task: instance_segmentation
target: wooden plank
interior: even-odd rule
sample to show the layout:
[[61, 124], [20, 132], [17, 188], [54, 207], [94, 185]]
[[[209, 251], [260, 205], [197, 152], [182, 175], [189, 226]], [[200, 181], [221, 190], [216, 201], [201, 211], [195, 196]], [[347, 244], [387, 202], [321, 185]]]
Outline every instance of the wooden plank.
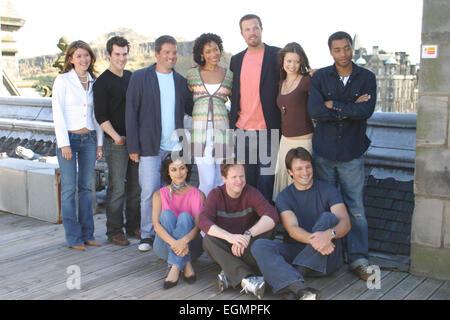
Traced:
[[321, 290], [328, 286], [331, 283], [337, 280], [341, 277], [348, 273], [348, 266], [344, 265], [340, 270], [330, 275], [329, 275], [322, 277], [307, 277], [305, 278], [306, 286]]
[[[102, 247], [98, 248], [94, 248], [85, 252], [74, 251], [73, 255], [69, 256], [63, 261], [57, 260], [55, 263], [46, 265], [45, 269], [35, 269], [29, 273], [24, 273], [20, 280], [29, 283], [29, 286], [17, 290], [6, 295], [2, 295], [1, 298], [6, 299], [13, 299], [59, 283], [64, 283], [67, 279], [66, 268], [71, 265], [77, 265], [81, 268], [82, 276], [84, 276], [88, 274], [126, 260], [129, 259], [129, 255], [119, 253], [115, 254], [105, 251], [102, 252]], [[124, 251], [135, 249], [128, 247], [122, 250]]]
[[[139, 299], [155, 292], [161, 292], [162, 286], [162, 282], [167, 275], [167, 263], [163, 261], [161, 265], [158, 269], [151, 273], [151, 277], [144, 279], [138, 284], [135, 286], [127, 288], [123, 288], [120, 293], [120, 296], [116, 299]], [[198, 258], [198, 260], [193, 263], [194, 271], [199, 272], [199, 276], [201, 276], [202, 265], [211, 263], [211, 260], [204, 254]]]
[[[84, 275], [82, 270], [81, 281], [81, 290], [68, 290], [66, 284], [66, 280], [62, 281], [52, 286], [45, 287], [48, 292], [43, 299], [63, 299], [67, 298], [76, 299], [90, 299], [89, 295], [96, 291], [101, 294], [104, 293], [101, 287], [114, 282], [129, 274], [135, 273], [140, 270], [144, 270], [148, 271], [148, 265], [157, 261], [149, 261], [140, 256], [135, 258], [126, 260], [94, 272]], [[23, 299], [30, 299], [30, 296], [24, 296]]]
[[450, 300], [450, 281], [445, 281], [447, 282], [443, 283], [441, 287], [437, 290], [433, 294], [430, 298], [430, 300]]
[[[367, 283], [366, 281], [356, 281], [350, 286], [344, 290], [333, 297], [334, 300], [354, 300], [358, 298], [358, 297], [368, 290]], [[382, 282], [384, 278], [391, 273], [391, 271], [383, 270], [381, 270], [381, 280]]]
[[407, 273], [397, 272], [392, 272], [384, 278], [381, 284], [381, 288], [380, 289], [376, 289], [368, 290], [358, 297], [357, 300], [376, 300], [380, 298], [387, 292], [397, 284], [409, 275]]
[[428, 278], [430, 279], [427, 279], [422, 283], [407, 296], [406, 296], [405, 300], [426, 300], [443, 285], [444, 281], [432, 279]]
[[181, 278], [177, 286], [168, 290], [161, 290], [162, 288], [165, 277], [156, 283], [153, 284], [154, 289], [148, 294], [140, 297], [140, 299], [145, 300], [170, 300], [177, 299], [175, 300], [185, 299], [210, 286], [211, 280], [217, 273], [217, 269], [215, 265], [209, 260], [203, 259], [193, 264], [195, 272], [198, 274], [196, 284], [189, 284], [185, 283]]
[[349, 271], [342, 276], [338, 278], [334, 281], [329, 283], [325, 288], [321, 290], [321, 299], [324, 300], [330, 300], [336, 295], [341, 292], [354, 283], [358, 281], [363, 281], [357, 276]]
[[400, 282], [384, 295], [381, 298], [381, 300], [401, 300], [403, 299], [412, 291], [426, 279], [423, 277], [412, 275], [408, 275], [407, 277]]

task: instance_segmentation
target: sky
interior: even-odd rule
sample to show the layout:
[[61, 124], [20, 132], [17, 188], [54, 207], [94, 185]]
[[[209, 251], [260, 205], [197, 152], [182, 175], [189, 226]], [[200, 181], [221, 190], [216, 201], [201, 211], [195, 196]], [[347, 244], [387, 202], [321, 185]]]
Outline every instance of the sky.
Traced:
[[422, 13], [423, 1], [419, 0], [237, 0], [220, 1], [186, 0], [75, 0], [69, 1], [53, 0], [10, 0], [14, 5], [17, 15], [26, 20], [25, 26], [15, 34], [20, 58], [60, 52], [56, 45], [61, 36], [65, 35], [71, 41], [80, 39], [89, 42], [101, 35], [121, 27], [130, 28], [140, 34], [154, 38], [166, 34], [192, 41], [204, 32], [212, 32], [222, 37], [225, 51], [235, 54], [245, 49], [246, 45], [240, 33], [239, 20], [244, 14], [252, 13], [261, 17], [263, 28], [262, 38], [265, 43], [282, 47], [286, 44], [294, 41], [300, 43], [304, 49], [313, 68], [323, 67], [332, 63], [327, 44], [328, 35], [340, 30], [348, 32], [352, 37], [357, 33], [360, 38], [362, 46], [367, 48], [370, 54], [374, 45], [387, 52], [404, 51], [409, 54], [412, 63], [419, 63], [420, 57]]

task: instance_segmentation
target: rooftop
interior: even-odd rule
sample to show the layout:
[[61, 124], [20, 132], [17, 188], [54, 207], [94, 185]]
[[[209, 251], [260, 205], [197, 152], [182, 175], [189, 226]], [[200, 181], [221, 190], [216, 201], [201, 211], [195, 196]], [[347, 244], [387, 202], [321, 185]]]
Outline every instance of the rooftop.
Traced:
[[[126, 247], [115, 246], [107, 242], [105, 226], [106, 219], [104, 214], [94, 215], [96, 240], [104, 245], [98, 248], [90, 247], [84, 252], [73, 250], [66, 247], [63, 226], [49, 223], [30, 218], [0, 212], [0, 300], [84, 300], [88, 299], [153, 300], [255, 300], [253, 296], [243, 294], [237, 289], [229, 289], [218, 295], [216, 277], [220, 269], [205, 253], [193, 264], [197, 274], [197, 282], [192, 285], [181, 282], [174, 288], [167, 290], [162, 289], [167, 270], [167, 264], [156, 256], [152, 250], [144, 254], [137, 250], [138, 239], [131, 239], [131, 245]], [[365, 281], [360, 280], [347, 270], [347, 264], [342, 269], [333, 275], [321, 278], [306, 278], [307, 284], [321, 290], [323, 300], [450, 300], [450, 282], [437, 280], [389, 270], [381, 270], [381, 289], [368, 289]], [[81, 289], [69, 290], [66, 285], [68, 277], [67, 268], [74, 265], [79, 266], [81, 273]], [[279, 297], [267, 292], [263, 299], [279, 299]], [[371, 260], [375, 265], [377, 260]]]

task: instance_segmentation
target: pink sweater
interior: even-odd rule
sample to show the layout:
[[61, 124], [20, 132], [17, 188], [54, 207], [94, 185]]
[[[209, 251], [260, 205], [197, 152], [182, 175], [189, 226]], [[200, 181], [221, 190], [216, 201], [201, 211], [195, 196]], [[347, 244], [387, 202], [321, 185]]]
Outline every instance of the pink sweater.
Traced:
[[186, 212], [190, 214], [194, 218], [199, 215], [203, 208], [201, 192], [196, 188], [192, 186], [190, 190], [183, 194], [177, 194], [173, 192], [171, 201], [170, 196], [169, 190], [166, 186], [160, 189], [161, 201], [162, 206], [161, 211], [169, 209], [174, 213], [177, 218], [181, 213]]

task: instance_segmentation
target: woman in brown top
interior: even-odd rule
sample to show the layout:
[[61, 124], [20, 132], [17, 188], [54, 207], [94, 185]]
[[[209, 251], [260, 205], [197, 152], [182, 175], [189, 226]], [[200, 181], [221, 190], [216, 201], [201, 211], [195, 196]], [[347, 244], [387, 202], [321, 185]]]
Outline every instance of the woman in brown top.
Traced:
[[308, 59], [303, 49], [298, 43], [293, 42], [288, 44], [279, 52], [280, 72], [280, 78], [279, 93], [277, 99], [277, 104], [281, 111], [282, 127], [282, 133], [276, 166], [273, 199], [275, 202], [278, 193], [292, 183], [292, 179], [287, 172], [285, 162], [285, 158], [288, 151], [293, 148], [302, 147], [311, 152], [312, 148], [313, 123], [307, 111], [307, 104], [311, 82], [311, 78], [309, 74], [310, 70]]

